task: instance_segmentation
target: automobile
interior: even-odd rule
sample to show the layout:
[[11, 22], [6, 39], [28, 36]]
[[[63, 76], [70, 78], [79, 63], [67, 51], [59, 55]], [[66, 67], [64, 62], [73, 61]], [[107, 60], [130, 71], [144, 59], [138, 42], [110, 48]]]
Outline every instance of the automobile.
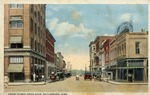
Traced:
[[71, 77], [71, 73], [66, 73], [63, 75], [67, 78]]
[[62, 72], [58, 72], [55, 74], [57, 82], [59, 80], [64, 80], [64, 78], [65, 78], [63, 73]]
[[56, 77], [54, 72], [52, 72], [50, 76], [50, 80], [52, 81], [56, 81]]
[[85, 80], [89, 79], [92, 80], [92, 73], [90, 72], [85, 72], [84, 76], [84, 80]]

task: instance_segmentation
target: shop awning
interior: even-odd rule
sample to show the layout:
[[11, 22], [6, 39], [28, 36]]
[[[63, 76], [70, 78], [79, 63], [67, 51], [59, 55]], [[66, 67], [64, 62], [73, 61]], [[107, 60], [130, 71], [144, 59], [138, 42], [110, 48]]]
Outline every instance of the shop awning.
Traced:
[[20, 37], [11, 37], [10, 39], [10, 43], [22, 43], [22, 37], [18, 36]]
[[9, 64], [9, 66], [7, 72], [23, 72], [23, 64]]

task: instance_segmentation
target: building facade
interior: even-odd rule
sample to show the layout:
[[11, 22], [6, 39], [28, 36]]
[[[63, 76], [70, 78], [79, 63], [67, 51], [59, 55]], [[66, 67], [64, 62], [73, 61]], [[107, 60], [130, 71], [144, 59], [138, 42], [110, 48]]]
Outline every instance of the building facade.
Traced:
[[[148, 80], [148, 45], [148, 33], [146, 32], [127, 32], [120, 34], [116, 36], [115, 40], [111, 41], [110, 50], [110, 60], [108, 68], [107, 66], [108, 71], [113, 73], [113, 79], [118, 80], [126, 81], [130, 81], [134, 82], [139, 81], [147, 82]], [[116, 54], [118, 56], [113, 56], [112, 54]], [[131, 75], [131, 79], [129, 79], [129, 74]]]
[[94, 57], [96, 54], [96, 46], [94, 42], [90, 42], [89, 46], [90, 50], [89, 49], [90, 61], [90, 66], [89, 67], [91, 72], [94, 72]]
[[24, 81], [28, 82], [33, 80], [33, 74], [35, 74], [39, 76], [43, 74], [45, 75], [45, 64], [46, 60], [45, 49], [45, 40], [46, 36], [45, 31], [45, 9], [46, 5], [36, 4], [5, 4], [4, 7], [4, 54], [4, 75], [9, 77], [10, 81], [11, 82], [20, 81]]
[[101, 55], [101, 48], [100, 47], [103, 42], [108, 39], [112, 39], [114, 37], [112, 36], [97, 36], [94, 41], [94, 42], [96, 46], [96, 54], [94, 54], [94, 67], [93, 65], [94, 69], [94, 72], [101, 72], [102, 63], [101, 65], [102, 62], [100, 62], [101, 60], [100, 61], [101, 57], [100, 59]]
[[63, 58], [64, 58], [62, 54], [60, 53], [62, 52], [57, 52], [57, 56], [59, 59], [59, 67], [58, 71], [63, 71], [63, 62], [64, 64], [63, 60], [64, 62]]
[[[112, 75], [111, 76], [113, 80], [117, 79], [116, 73], [116, 69], [115, 68], [117, 65], [117, 48], [116, 41], [116, 37], [114, 37], [109, 43], [109, 65], [108, 63], [106, 68], [105, 66], [105, 69], [109, 68], [109, 72], [110, 71]], [[111, 68], [111, 69], [110, 70], [110, 68]]]
[[54, 62], [54, 58], [56, 58], [54, 56], [55, 52], [54, 54], [55, 50], [55, 43], [56, 41], [53, 36], [47, 28], [46, 31], [46, 72], [45, 70], [46, 74], [46, 79], [49, 79], [51, 72], [55, 72], [56, 70], [56, 66]]

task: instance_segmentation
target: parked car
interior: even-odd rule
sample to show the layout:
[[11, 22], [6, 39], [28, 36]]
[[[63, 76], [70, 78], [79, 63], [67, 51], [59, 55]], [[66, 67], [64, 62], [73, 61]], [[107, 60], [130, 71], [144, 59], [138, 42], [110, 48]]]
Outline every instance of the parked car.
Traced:
[[64, 80], [64, 78], [65, 78], [63, 73], [62, 72], [58, 72], [54, 75], [56, 76], [56, 80]]
[[85, 72], [84, 76], [84, 80], [90, 79], [91, 81], [93, 77], [92, 78], [92, 73], [88, 72]]
[[52, 72], [50, 76], [50, 80], [52, 81], [56, 81], [56, 77], [54, 72]]
[[63, 75], [67, 78], [71, 77], [71, 73], [66, 73]]

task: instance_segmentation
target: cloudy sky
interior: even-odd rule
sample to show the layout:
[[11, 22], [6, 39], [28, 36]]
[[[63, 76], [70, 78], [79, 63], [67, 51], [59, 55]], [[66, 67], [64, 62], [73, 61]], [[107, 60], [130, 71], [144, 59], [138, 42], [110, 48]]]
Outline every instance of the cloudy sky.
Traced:
[[96, 36], [113, 35], [115, 35], [115, 32], [118, 25], [123, 22], [126, 21], [132, 20], [133, 24], [134, 31], [141, 31], [141, 28], [144, 28], [147, 32], [148, 28], [148, 5], [140, 4], [138, 5], [116, 4], [68, 4], [47, 4], [46, 7], [46, 25], [56, 40], [55, 45], [55, 52], [61, 52], [64, 57], [64, 60], [71, 63], [73, 69], [83, 69], [84, 71], [85, 63], [88, 68], [89, 64], [89, 42], [95, 40]]

